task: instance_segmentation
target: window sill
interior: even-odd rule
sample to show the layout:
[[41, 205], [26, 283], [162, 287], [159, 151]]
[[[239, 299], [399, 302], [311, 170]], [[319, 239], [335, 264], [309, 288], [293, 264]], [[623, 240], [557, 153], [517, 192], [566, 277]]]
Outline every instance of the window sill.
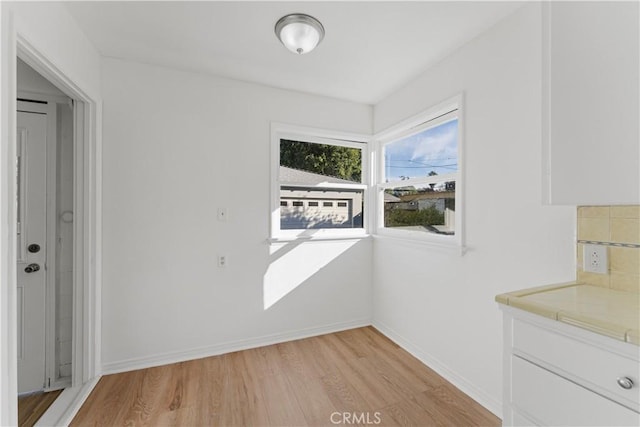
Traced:
[[394, 234], [378, 233], [371, 236], [376, 240], [388, 240], [410, 246], [431, 249], [453, 253], [463, 256], [467, 251], [467, 247], [461, 244], [456, 240], [447, 241], [443, 239], [437, 239], [426, 236], [415, 237], [409, 236], [402, 236]]
[[267, 243], [272, 244], [295, 242], [300, 242], [331, 241], [356, 240], [363, 240], [368, 239], [372, 236], [368, 234], [355, 234], [351, 235], [328, 235], [306, 236], [290, 236], [272, 237], [267, 239]]

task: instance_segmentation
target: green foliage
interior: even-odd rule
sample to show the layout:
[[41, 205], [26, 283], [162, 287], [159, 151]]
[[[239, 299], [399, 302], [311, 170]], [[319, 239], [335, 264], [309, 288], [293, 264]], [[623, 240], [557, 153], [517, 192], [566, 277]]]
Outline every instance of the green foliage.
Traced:
[[392, 209], [385, 212], [385, 226], [388, 227], [411, 226], [419, 226], [440, 225], [444, 223], [444, 213], [439, 212], [437, 208], [432, 206], [421, 210], [414, 210]]
[[361, 150], [353, 148], [336, 146], [324, 144], [309, 143], [287, 140], [281, 140], [280, 145], [280, 165], [310, 172], [357, 182], [361, 182]]

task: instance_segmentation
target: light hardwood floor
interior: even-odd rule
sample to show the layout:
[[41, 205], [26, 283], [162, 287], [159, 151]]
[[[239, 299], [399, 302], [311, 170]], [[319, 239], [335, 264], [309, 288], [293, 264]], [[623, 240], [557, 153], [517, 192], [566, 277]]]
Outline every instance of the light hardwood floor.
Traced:
[[31, 427], [36, 423], [56, 399], [61, 394], [63, 390], [54, 391], [45, 393], [36, 393], [18, 398], [18, 427]]
[[99, 382], [73, 421], [72, 426], [100, 425], [199, 426], [280, 426], [331, 425], [500, 426], [499, 419], [373, 328], [366, 327], [326, 335], [176, 364], [105, 376]]

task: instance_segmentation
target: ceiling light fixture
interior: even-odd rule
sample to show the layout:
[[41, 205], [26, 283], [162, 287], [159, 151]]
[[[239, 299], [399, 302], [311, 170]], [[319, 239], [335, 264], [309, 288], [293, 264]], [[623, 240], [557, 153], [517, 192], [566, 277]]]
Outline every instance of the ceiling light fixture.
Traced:
[[323, 39], [325, 32], [324, 28], [320, 22], [315, 18], [309, 15], [296, 13], [287, 15], [279, 19], [275, 26], [275, 33], [278, 38], [288, 50], [298, 54], [305, 54], [313, 50]]

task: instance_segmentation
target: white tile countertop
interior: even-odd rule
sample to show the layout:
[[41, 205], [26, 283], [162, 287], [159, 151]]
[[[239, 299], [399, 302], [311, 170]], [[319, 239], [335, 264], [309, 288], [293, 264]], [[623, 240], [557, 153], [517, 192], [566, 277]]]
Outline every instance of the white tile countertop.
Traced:
[[503, 294], [496, 296], [495, 300], [499, 303], [514, 307], [623, 341], [640, 345], [640, 294], [573, 282], [526, 289]]

